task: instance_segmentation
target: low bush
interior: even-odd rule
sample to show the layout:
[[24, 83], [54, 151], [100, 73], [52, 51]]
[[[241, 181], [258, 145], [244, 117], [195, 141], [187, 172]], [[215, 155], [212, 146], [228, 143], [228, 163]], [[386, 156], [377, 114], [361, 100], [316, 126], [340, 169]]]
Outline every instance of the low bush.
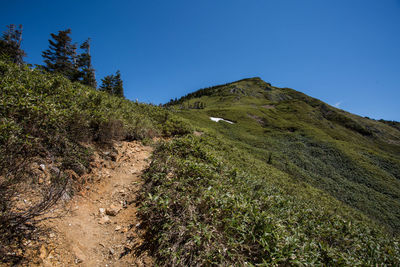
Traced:
[[240, 161], [248, 163], [252, 157], [242, 150], [229, 148], [229, 143], [207, 136], [200, 137], [188, 136], [163, 143], [155, 150], [153, 160], [145, 176], [146, 182], [143, 203], [140, 213], [146, 223], [147, 231], [146, 241], [151, 245], [158, 265], [185, 266], [210, 265], [233, 266], [253, 265], [270, 266], [313, 265], [341, 266], [374, 265], [396, 265], [400, 263], [400, 253], [398, 240], [388, 236], [374, 224], [354, 210], [346, 208], [338, 201], [319, 191], [305, 185], [296, 185], [283, 182], [291, 180], [284, 174], [275, 169], [272, 173], [258, 166], [252, 169], [247, 166], [242, 169]]

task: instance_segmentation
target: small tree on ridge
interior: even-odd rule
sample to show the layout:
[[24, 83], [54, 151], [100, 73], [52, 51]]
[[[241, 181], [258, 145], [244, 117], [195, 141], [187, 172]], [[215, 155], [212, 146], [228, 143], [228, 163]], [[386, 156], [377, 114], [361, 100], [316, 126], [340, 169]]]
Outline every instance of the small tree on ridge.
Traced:
[[121, 97], [124, 97], [123, 88], [123, 80], [122, 82], [120, 71], [118, 70], [115, 75], [109, 75], [103, 78], [102, 80], [102, 84], [99, 89], [100, 91], [104, 91], [109, 93], [109, 94]]
[[43, 58], [46, 65], [44, 67], [46, 71], [52, 72], [59, 73], [70, 79], [72, 81], [77, 81], [79, 76], [76, 62], [76, 45], [72, 44], [72, 40], [70, 36], [71, 32], [71, 28], [63, 31], [59, 31], [58, 34], [51, 33], [53, 40], [49, 39], [49, 49], [48, 49], [42, 53]]

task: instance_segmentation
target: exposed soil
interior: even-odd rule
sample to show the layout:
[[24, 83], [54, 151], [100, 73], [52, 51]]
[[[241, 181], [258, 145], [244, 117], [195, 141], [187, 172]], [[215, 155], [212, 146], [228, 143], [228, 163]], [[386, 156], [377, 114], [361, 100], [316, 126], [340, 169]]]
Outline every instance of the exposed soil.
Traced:
[[48, 237], [43, 243], [40, 249], [41, 266], [152, 266], [153, 262], [146, 252], [137, 255], [133, 248], [141, 244], [139, 229], [140, 223], [136, 216], [137, 211], [136, 198], [142, 184], [141, 175], [143, 171], [148, 165], [148, 159], [152, 151], [152, 147], [144, 146], [137, 142], [122, 142], [115, 144], [115, 150], [96, 153], [92, 176], [94, 182], [85, 186], [84, 190], [65, 203], [63, 208], [59, 207], [59, 212], [68, 210], [62, 217], [45, 221], [45, 227], [50, 229]]

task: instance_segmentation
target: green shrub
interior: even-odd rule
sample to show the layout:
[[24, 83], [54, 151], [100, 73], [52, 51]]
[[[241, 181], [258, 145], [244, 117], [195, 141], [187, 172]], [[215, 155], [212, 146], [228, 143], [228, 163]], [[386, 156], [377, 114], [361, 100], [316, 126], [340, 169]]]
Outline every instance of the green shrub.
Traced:
[[[230, 148], [230, 144], [211, 136], [199, 138], [188, 136], [160, 144], [154, 153], [153, 160], [145, 176], [146, 182], [143, 203], [140, 213], [147, 226], [146, 245], [152, 247], [158, 265], [190, 266], [197, 265], [261, 265], [265, 266], [316, 265], [396, 265], [400, 263], [398, 240], [387, 236], [383, 231], [353, 210], [346, 208], [341, 203], [325, 194], [305, 185], [294, 185], [283, 181], [289, 181], [285, 174], [276, 170], [271, 173], [247, 166], [242, 169], [240, 162], [250, 162], [244, 151]], [[277, 178], [281, 180], [279, 187], [275, 182]]]
[[[65, 171], [72, 170], [79, 175], [85, 174], [88, 170], [92, 153], [87, 147], [87, 143], [95, 142], [110, 144], [115, 141], [126, 139], [137, 140], [163, 135], [167, 136], [187, 132], [187, 125], [175, 119], [169, 131], [164, 131], [164, 118], [168, 117], [167, 110], [149, 105], [136, 103], [98, 91], [78, 83], [72, 83], [67, 79], [61, 76], [47, 73], [40, 69], [33, 70], [26, 67], [20, 67], [0, 60], [0, 220], [0, 261], [10, 260], [14, 264], [20, 263], [22, 255], [17, 256], [10, 259], [3, 258], [4, 247], [8, 250], [6, 255], [12, 255], [19, 248], [23, 249], [22, 237], [33, 232], [36, 218], [43, 215], [58, 199], [62, 194], [65, 186], [71, 183]], [[25, 210], [15, 214], [12, 200], [18, 186], [22, 183], [37, 188], [37, 179], [30, 174], [28, 166], [34, 161], [40, 159], [49, 159], [60, 165], [60, 173], [51, 177], [52, 185], [41, 185], [40, 191], [46, 193], [38, 206], [29, 207]]]

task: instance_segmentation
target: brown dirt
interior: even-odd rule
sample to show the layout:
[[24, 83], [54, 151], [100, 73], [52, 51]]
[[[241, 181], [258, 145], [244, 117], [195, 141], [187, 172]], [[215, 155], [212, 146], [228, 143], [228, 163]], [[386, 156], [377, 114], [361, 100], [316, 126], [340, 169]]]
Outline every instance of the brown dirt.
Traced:
[[45, 221], [45, 227], [50, 229], [48, 237], [43, 243], [40, 249], [41, 266], [152, 266], [153, 262], [146, 252], [136, 255], [133, 248], [142, 243], [139, 230], [140, 222], [136, 216], [137, 211], [136, 198], [142, 184], [141, 175], [143, 171], [148, 165], [148, 159], [152, 151], [152, 147], [144, 146], [137, 142], [120, 142], [115, 145], [116, 152], [96, 152], [95, 160], [92, 164], [94, 167], [91, 175], [95, 181], [91, 184], [87, 185], [83, 191], [64, 204], [63, 210], [69, 210], [63, 217]]

